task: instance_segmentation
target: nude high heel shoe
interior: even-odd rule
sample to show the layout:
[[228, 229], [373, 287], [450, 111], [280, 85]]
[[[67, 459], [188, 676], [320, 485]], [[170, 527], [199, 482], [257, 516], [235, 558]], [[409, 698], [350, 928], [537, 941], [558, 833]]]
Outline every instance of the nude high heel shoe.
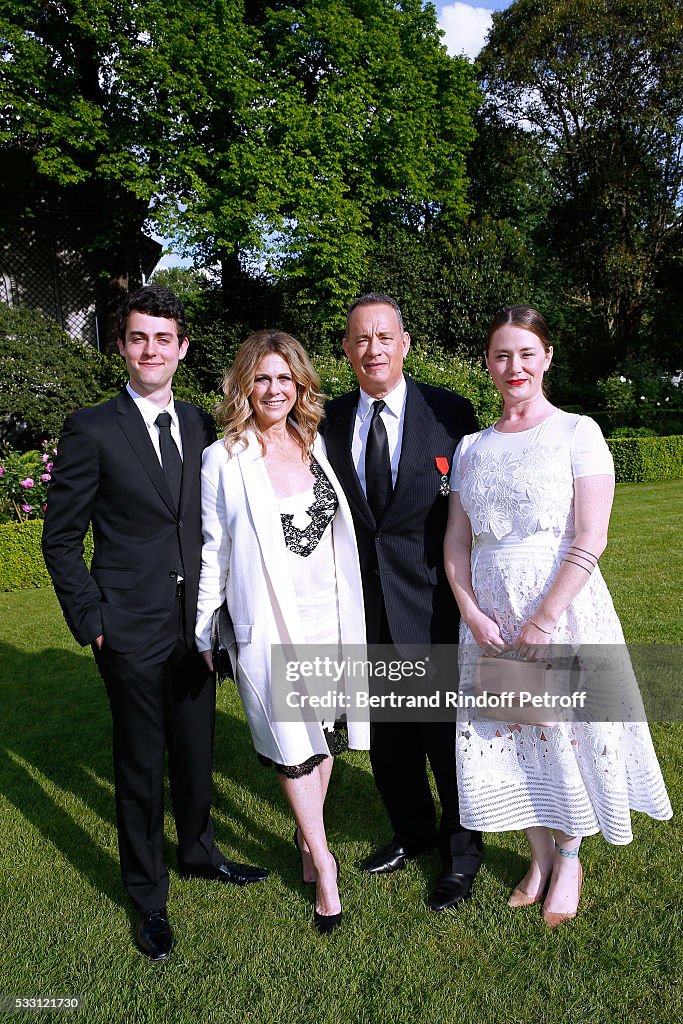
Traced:
[[[546, 925], [550, 928], [554, 928], [576, 917], [578, 910], [578, 900], [580, 897], [583, 879], [583, 875], [582, 866], [579, 861], [577, 905], [577, 910], [570, 912], [552, 912], [543, 907], [542, 912], [542, 917]], [[578, 850], [572, 851], [567, 851], [562, 848], [556, 843], [556, 849], [560, 852], [561, 856], [568, 857], [578, 857]]]
[[533, 896], [523, 890], [520, 885], [515, 888], [508, 899], [507, 905], [512, 908], [517, 908], [539, 904], [544, 900], [549, 884], [550, 880], [549, 878], [539, 891], [537, 895]]

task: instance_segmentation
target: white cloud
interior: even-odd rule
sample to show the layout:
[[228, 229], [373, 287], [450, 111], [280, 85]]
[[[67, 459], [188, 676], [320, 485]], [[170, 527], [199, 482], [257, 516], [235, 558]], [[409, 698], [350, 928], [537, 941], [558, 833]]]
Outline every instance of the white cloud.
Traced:
[[450, 55], [459, 55], [464, 53], [471, 59], [475, 59], [485, 43], [486, 36], [491, 26], [492, 14], [491, 10], [461, 2], [455, 2], [442, 7], [438, 16], [439, 25], [445, 32], [444, 41]]

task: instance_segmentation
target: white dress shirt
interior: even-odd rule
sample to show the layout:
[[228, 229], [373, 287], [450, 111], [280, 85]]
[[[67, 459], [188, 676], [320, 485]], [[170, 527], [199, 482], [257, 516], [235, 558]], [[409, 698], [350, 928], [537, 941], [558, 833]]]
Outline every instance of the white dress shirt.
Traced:
[[[147, 428], [159, 461], [163, 468], [160, 446], [160, 431], [155, 421], [160, 412], [168, 412], [171, 417], [171, 434], [176, 444], [182, 460], [182, 443], [180, 433], [178, 417], [174, 407], [174, 403], [172, 394], [169, 402], [165, 409], [161, 409], [152, 402], [136, 393], [128, 381], [126, 388], [128, 392], [141, 414]], [[183, 580], [183, 576], [179, 573], [176, 578], [179, 583]]]
[[175, 410], [172, 394], [167, 406], [163, 409], [136, 393], [128, 382], [126, 389], [140, 412], [146, 425], [160, 463], [162, 462], [161, 458], [159, 429], [155, 422], [160, 412], [168, 412], [171, 417], [171, 433], [182, 459], [182, 442], [180, 432], [178, 416]]
[[[405, 377], [401, 376], [400, 381], [392, 391], [382, 398], [386, 405], [380, 414], [387, 433], [391, 466], [392, 484], [395, 488], [401, 452], [406, 394], [407, 389]], [[360, 396], [355, 418], [352, 445], [352, 459], [363, 491], [367, 497], [365, 474], [365, 459], [367, 440], [375, 399], [360, 388]]]

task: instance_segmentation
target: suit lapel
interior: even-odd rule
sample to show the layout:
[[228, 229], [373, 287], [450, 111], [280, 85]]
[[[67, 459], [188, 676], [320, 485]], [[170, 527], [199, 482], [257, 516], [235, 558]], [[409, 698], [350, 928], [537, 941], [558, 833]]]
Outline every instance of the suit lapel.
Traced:
[[303, 635], [296, 594], [289, 567], [287, 551], [279, 513], [277, 500], [258, 441], [253, 433], [248, 433], [249, 445], [238, 454], [239, 464], [250, 514], [253, 522], [255, 534], [262, 552], [262, 564], [291, 644], [301, 642]]
[[[415, 473], [425, 457], [424, 443], [431, 430], [431, 412], [419, 389], [411, 379], [406, 377], [406, 396], [401, 443], [401, 451], [395, 488], [379, 522], [376, 524], [354, 467], [351, 452], [356, 404], [351, 408], [350, 423], [350, 432], [346, 446], [347, 461], [353, 478], [352, 487], [353, 501], [362, 512], [371, 527], [384, 525], [391, 521], [392, 511], [400, 508], [409, 495]], [[351, 502], [351, 496], [347, 490], [347, 496]]]
[[175, 401], [175, 408], [178, 415], [183, 454], [183, 469], [179, 510], [179, 517], [182, 518], [191, 492], [193, 483], [199, 477], [201, 457], [204, 445], [204, 440], [201, 423], [198, 418], [189, 416], [187, 411], [181, 403]]
[[344, 490], [348, 502], [367, 522], [370, 527], [374, 529], [375, 521], [362, 488], [353, 460], [352, 448], [356, 414], [360, 392], [357, 390], [349, 394], [349, 401], [339, 415], [331, 438], [325, 437], [329, 453], [334, 446], [334, 457], [330, 460], [333, 464], [336, 474]]
[[119, 415], [119, 424], [139, 461], [162, 499], [174, 516], [177, 514], [171, 496], [160, 462], [155, 450], [145, 423], [135, 404], [125, 389], [116, 397], [116, 410]]
[[406, 400], [401, 445], [401, 452], [395, 488], [382, 518], [383, 523], [391, 519], [392, 509], [400, 507], [408, 497], [417, 469], [430, 454], [425, 452], [425, 439], [430, 435], [430, 411], [419, 389], [410, 378], [406, 378]]

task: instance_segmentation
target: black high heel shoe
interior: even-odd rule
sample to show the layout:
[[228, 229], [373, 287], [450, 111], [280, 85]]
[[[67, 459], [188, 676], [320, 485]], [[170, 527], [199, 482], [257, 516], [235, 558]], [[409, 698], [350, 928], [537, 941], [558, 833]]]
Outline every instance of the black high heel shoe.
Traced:
[[[301, 848], [298, 841], [299, 834], [299, 830], [298, 825], [294, 831], [293, 837], [293, 841], [297, 851], [301, 857], [303, 856]], [[305, 885], [316, 885], [315, 880], [303, 880]]]
[[[331, 915], [321, 915], [315, 908], [314, 902], [314, 927], [319, 934], [329, 934], [341, 925], [342, 917], [341, 909], [337, 914]], [[332, 853], [337, 869], [337, 881], [339, 878], [340, 868], [338, 859], [334, 853]]]

